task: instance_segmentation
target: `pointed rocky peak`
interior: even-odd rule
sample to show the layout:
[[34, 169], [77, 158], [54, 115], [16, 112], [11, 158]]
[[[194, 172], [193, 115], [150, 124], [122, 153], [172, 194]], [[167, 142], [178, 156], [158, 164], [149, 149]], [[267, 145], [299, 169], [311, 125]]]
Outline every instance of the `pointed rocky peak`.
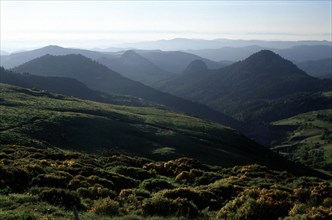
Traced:
[[208, 71], [207, 65], [201, 60], [195, 60], [191, 62], [184, 71], [183, 73], [185, 74], [198, 73], [204, 73]]

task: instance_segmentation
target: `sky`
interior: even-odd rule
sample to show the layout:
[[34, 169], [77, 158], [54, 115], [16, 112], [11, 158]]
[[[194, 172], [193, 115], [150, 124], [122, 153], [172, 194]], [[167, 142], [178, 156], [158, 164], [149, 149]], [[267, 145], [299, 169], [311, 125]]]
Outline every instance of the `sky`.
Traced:
[[29, 49], [47, 45], [57, 45], [69, 47], [92, 48], [108, 48], [123, 43], [179, 38], [206, 39], [224, 38], [229, 39], [286, 40], [331, 40], [332, 26], [332, 4], [330, 0], [302, 1], [104, 1], [70, 1], [58, 0], [30, 1], [0, 0], [1, 13], [0, 40], [0, 49], [10, 51], [22, 49]]

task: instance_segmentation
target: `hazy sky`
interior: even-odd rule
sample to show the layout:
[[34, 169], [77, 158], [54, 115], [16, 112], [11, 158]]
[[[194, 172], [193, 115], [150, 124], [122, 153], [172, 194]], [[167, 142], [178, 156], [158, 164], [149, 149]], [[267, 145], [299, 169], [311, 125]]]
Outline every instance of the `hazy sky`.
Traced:
[[30, 48], [52, 44], [64, 46], [92, 48], [93, 47], [109, 47], [118, 43], [150, 40], [180, 38], [189, 38], [212, 39], [218, 38], [241, 39], [288, 40], [331, 40], [332, 24], [331, 12], [332, 8], [331, 1], [205, 1], [59, 1], [23, 1], [1, 0], [1, 50], [11, 50], [23, 48]]

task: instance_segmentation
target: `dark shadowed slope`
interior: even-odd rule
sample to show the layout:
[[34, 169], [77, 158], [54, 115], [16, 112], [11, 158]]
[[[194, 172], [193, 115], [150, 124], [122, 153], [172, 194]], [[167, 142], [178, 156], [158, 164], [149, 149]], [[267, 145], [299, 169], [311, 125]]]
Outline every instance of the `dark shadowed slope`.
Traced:
[[113, 95], [108, 94], [93, 90], [89, 88], [84, 84], [77, 80], [72, 78], [62, 77], [40, 76], [27, 73], [20, 74], [7, 70], [0, 66], [0, 83], [4, 83], [23, 87], [33, 89], [45, 90], [51, 92], [57, 93], [69, 96], [73, 96], [78, 98], [101, 102], [121, 105], [136, 106], [159, 106], [156, 104], [154, 104], [145, 100], [129, 96]]
[[[302, 112], [303, 106], [292, 112], [288, 112], [287, 109], [296, 108], [297, 104], [293, 102], [295, 97], [311, 96], [312, 93], [331, 90], [332, 81], [326, 80], [320, 80], [312, 77], [296, 67], [293, 63], [268, 50], [263, 50], [242, 61], [216, 71], [207, 71], [199, 77], [187, 77], [181, 76], [177, 78], [158, 85], [158, 88], [176, 95], [206, 104], [213, 108], [231, 115], [245, 121], [257, 121], [261, 120], [265, 121], [276, 120], [286, 116]], [[330, 103], [321, 102], [315, 105], [305, 104], [312, 109], [310, 110], [327, 108]], [[274, 104], [283, 103], [285, 111], [280, 115], [274, 110]], [[287, 102], [287, 107], [284, 106]], [[261, 117], [264, 113], [264, 118]]]
[[76, 55], [56, 56], [46, 55], [15, 68], [14, 70], [20, 72], [28, 72], [39, 75], [48, 76], [52, 76], [69, 77], [74, 78], [82, 82], [92, 89], [96, 89], [107, 93], [114, 94], [128, 95], [140, 98], [163, 105], [174, 110], [187, 113], [224, 124], [233, 127], [238, 127], [239, 123], [235, 120], [207, 107], [201, 104], [196, 103], [164, 93], [135, 81], [126, 78], [104, 66], [81, 55]]
[[53, 146], [93, 152], [118, 151], [136, 155], [145, 156], [151, 159], [162, 160], [187, 156], [195, 158], [210, 164], [217, 164], [229, 166], [252, 163], [264, 164], [275, 169], [288, 170], [298, 174], [315, 174], [315, 172], [296, 165], [279, 156], [268, 149], [251, 141], [237, 131], [218, 124], [166, 110], [151, 108], [118, 106], [70, 98], [41, 91], [32, 90], [0, 84], [1, 98], [0, 110], [2, 114], [0, 126], [0, 143], [5, 144], [18, 144], [28, 146]]

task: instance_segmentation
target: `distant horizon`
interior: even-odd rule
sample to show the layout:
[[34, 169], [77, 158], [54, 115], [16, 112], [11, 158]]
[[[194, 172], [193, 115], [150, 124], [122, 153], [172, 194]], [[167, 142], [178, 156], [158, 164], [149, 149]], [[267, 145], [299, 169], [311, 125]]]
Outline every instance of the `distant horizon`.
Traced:
[[[48, 43], [44, 44], [39, 44], [34, 46], [30, 45], [25, 46], [27, 47], [17, 48], [7, 49], [3, 47], [3, 45], [2, 44], [0, 50], [1, 52], [12, 53], [16, 53], [21, 52], [38, 49], [50, 46], [56, 46], [64, 48], [80, 49], [89, 50], [106, 50], [111, 48], [123, 50], [130, 49], [139, 49], [141, 48], [129, 47], [120, 46], [127, 44], [125, 43], [113, 46], [109, 46], [99, 47], [97, 46], [85, 47], [66, 45], [66, 43], [60, 44], [53, 43], [47, 44]], [[295, 42], [293, 43], [300, 42], [326, 42], [331, 44], [332, 47], [332, 41], [326, 40], [271, 40], [249, 39], [233, 39], [223, 38], [211, 39], [189, 38], [183, 38], [179, 37], [179, 38], [166, 39], [162, 39], [150, 41], [143, 41], [129, 42], [127, 43], [128, 45], [138, 43], [143, 43], [156, 42], [163, 41], [184, 40], [192, 40], [213, 41], [223, 40], [228, 41], [239, 41], [248, 42], [252, 41], [267, 42]], [[219, 48], [226, 47], [232, 47], [237, 48], [236, 46], [222, 46]], [[238, 48], [245, 47], [248, 47], [246, 46], [238, 46]], [[252, 45], [247, 45], [250, 46], [256, 46], [258, 45], [250, 44]]]
[[1, 15], [1, 50], [11, 52], [17, 50], [24, 50], [54, 44], [66, 47], [83, 48], [87, 49], [115, 47], [121, 44], [147, 41], [168, 40], [176, 38], [197, 39], [232, 39], [276, 41], [295, 41], [322, 40], [331, 41], [332, 29], [332, 1], [0, 1]]

